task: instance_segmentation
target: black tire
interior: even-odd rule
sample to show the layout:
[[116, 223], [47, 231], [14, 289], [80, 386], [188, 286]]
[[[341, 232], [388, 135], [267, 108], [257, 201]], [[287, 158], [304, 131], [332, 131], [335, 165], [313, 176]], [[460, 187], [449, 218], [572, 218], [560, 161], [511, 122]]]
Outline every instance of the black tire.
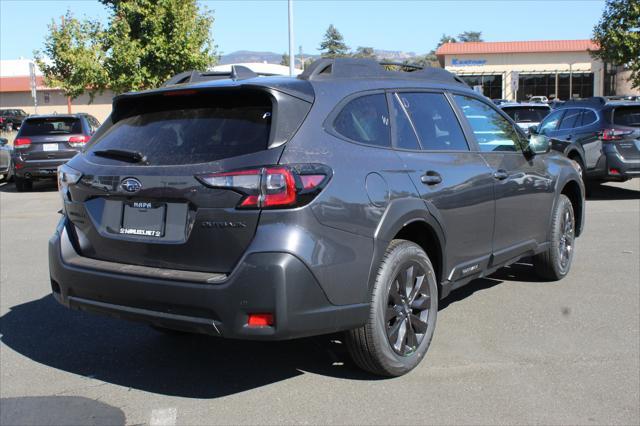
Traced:
[[15, 176], [14, 178], [16, 190], [19, 192], [22, 192], [31, 191], [33, 187], [33, 183], [31, 180]]
[[565, 277], [570, 269], [573, 258], [575, 238], [575, 215], [573, 207], [568, 197], [563, 194], [560, 194], [553, 213], [551, 223], [551, 239], [549, 248], [545, 251], [533, 257], [535, 270], [541, 278], [548, 280], [555, 281], [559, 280]]
[[376, 375], [391, 377], [403, 375], [415, 368], [426, 354], [435, 328], [438, 306], [438, 290], [435, 272], [430, 260], [422, 248], [413, 242], [402, 240], [393, 240], [388, 247], [379, 267], [370, 302], [370, 313], [366, 324], [362, 327], [346, 332], [346, 345], [354, 361], [359, 367]]

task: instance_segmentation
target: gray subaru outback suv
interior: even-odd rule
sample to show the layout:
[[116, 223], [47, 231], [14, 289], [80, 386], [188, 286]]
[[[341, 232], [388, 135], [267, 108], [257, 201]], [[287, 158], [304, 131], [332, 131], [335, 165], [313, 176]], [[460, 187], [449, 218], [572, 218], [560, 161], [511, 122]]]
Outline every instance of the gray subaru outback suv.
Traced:
[[259, 77], [237, 67], [227, 76], [197, 72], [181, 74], [159, 89], [115, 97], [111, 117], [96, 133], [84, 151], [58, 170], [64, 214], [49, 244], [51, 285], [55, 298], [67, 307], [146, 322], [157, 328], [205, 333], [228, 338], [278, 340], [345, 331], [347, 346], [357, 365], [376, 374], [395, 377], [413, 369], [423, 359], [433, 336], [439, 301], [454, 289], [529, 255], [533, 257], [536, 269], [545, 279], [559, 280], [570, 271], [575, 241], [584, 225], [584, 187], [573, 162], [550, 150], [545, 136], [526, 137], [509, 117], [450, 73], [440, 69], [390, 71], [371, 60], [337, 59], [317, 61], [298, 78]]

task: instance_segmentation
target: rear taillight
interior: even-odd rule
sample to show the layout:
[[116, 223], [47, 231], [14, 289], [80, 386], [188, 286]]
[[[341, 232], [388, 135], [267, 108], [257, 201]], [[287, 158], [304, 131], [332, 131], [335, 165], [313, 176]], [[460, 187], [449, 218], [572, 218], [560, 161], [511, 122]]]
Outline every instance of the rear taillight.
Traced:
[[244, 209], [277, 208], [297, 207], [308, 203], [325, 187], [331, 176], [331, 170], [326, 166], [311, 164], [284, 166], [272, 166], [243, 170], [208, 174], [196, 176], [198, 180], [208, 187], [234, 190], [244, 196], [236, 208]]
[[57, 173], [58, 189], [63, 201], [62, 205], [63, 211], [65, 208], [65, 201], [71, 201], [68, 189], [70, 185], [75, 184], [79, 181], [82, 176], [80, 172], [65, 164], [58, 167]]
[[82, 147], [87, 143], [89, 142], [90, 138], [90, 136], [84, 135], [82, 136], [73, 136], [69, 138], [68, 142], [71, 147]]
[[629, 130], [609, 129], [604, 129], [600, 134], [600, 139], [603, 141], [612, 141], [621, 140], [634, 132]]
[[31, 145], [31, 139], [22, 137], [15, 139], [13, 145], [14, 149], [25, 149], [30, 147]]

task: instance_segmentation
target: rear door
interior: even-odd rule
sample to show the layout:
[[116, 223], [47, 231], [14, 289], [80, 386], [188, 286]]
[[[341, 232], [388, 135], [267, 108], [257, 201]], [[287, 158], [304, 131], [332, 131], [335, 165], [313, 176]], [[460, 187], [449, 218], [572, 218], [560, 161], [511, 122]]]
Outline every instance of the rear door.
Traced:
[[[198, 177], [207, 174], [257, 168], [278, 163], [284, 145], [269, 149], [271, 142], [282, 136], [281, 130], [294, 131], [309, 110], [310, 103], [280, 94], [277, 106], [275, 97], [263, 90], [236, 89], [216, 92], [188, 90], [128, 97], [116, 102], [110, 119], [95, 135], [85, 153], [69, 164], [84, 174], [80, 182], [71, 188], [71, 202], [67, 207], [76, 235], [76, 249], [83, 256], [107, 261], [172, 269], [229, 273], [253, 239], [261, 210], [238, 209], [245, 196], [239, 192], [206, 186]], [[286, 127], [276, 124], [276, 111], [287, 111]], [[303, 113], [297, 115], [290, 108]]]
[[489, 103], [474, 97], [458, 94], [453, 98], [468, 121], [480, 153], [493, 172], [495, 200], [495, 224], [493, 236], [493, 263], [498, 264], [508, 261], [546, 241], [551, 208], [554, 194], [554, 181], [547, 169], [544, 155], [528, 157], [523, 152], [526, 142], [511, 123], [505, 118]]
[[478, 153], [471, 150], [466, 140], [461, 126], [447, 96], [441, 92], [400, 92], [388, 94], [392, 111], [392, 127], [394, 131], [394, 144], [417, 189], [430, 211], [441, 224], [447, 236], [445, 273], [448, 279], [455, 280], [472, 276], [482, 271], [487, 265], [490, 257], [494, 223], [493, 183], [490, 169]]

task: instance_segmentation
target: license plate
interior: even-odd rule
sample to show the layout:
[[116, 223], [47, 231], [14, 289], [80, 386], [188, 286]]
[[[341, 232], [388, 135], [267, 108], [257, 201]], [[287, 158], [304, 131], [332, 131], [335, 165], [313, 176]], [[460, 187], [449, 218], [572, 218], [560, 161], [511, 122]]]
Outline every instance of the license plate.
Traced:
[[123, 214], [122, 225], [119, 233], [125, 235], [134, 235], [152, 237], [162, 237], [164, 233], [166, 208], [166, 204], [143, 202], [132, 202], [124, 205]]
[[57, 151], [58, 149], [58, 144], [56, 143], [46, 143], [44, 144], [43, 145], [43, 151]]

